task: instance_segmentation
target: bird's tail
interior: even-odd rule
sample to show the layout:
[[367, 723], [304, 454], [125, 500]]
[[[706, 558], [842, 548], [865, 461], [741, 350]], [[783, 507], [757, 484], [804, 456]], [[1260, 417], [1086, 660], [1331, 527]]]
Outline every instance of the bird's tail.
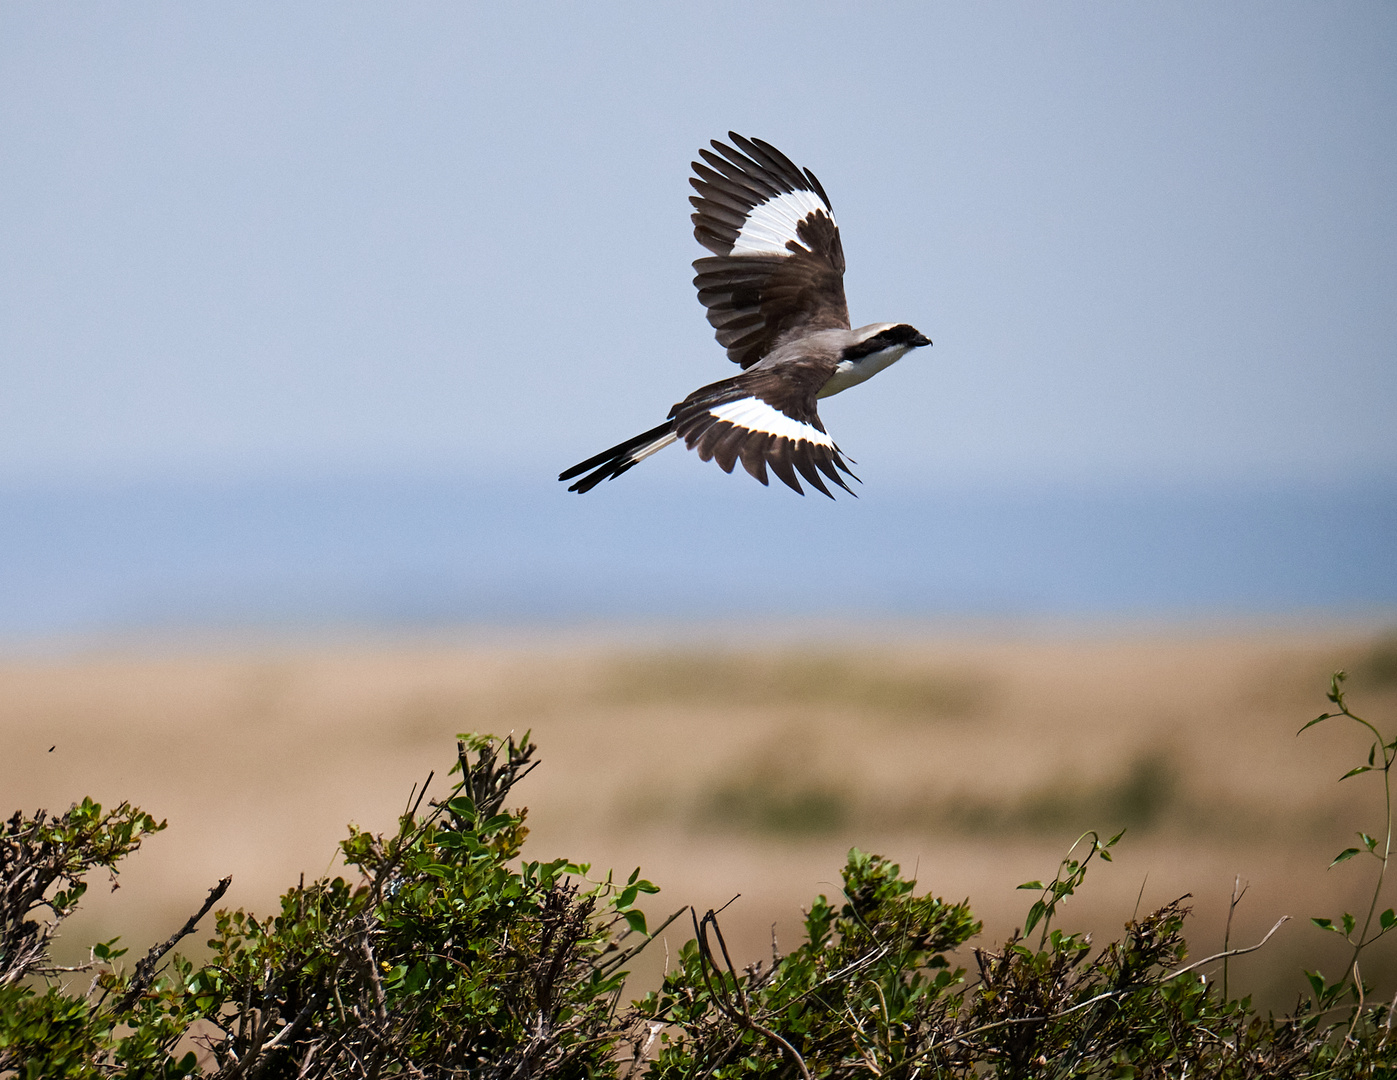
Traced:
[[602, 481], [617, 477], [638, 463], [676, 440], [673, 419], [594, 456], [574, 466], [560, 474], [559, 480], [564, 481], [588, 473], [567, 489], [584, 494]]

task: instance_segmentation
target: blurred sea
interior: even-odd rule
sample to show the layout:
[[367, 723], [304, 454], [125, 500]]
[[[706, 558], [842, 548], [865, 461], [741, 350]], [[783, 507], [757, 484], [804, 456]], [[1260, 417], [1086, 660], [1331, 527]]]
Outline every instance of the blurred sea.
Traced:
[[1397, 612], [1397, 479], [1328, 485], [939, 487], [880, 482], [836, 503], [713, 472], [683, 486], [640, 471], [579, 499], [546, 477], [515, 481], [427, 475], [126, 483], [60, 483], [0, 488], [0, 639], [16, 643], [48, 637], [146, 631], [358, 628], [371, 630], [466, 625], [564, 626], [598, 620], [662, 621], [754, 617], [956, 618], [968, 616], [1186, 619], [1307, 613], [1387, 618]]

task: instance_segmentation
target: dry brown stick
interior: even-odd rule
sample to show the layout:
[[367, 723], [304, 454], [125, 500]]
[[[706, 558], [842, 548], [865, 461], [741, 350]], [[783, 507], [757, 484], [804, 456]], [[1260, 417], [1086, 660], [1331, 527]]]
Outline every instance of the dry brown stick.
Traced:
[[374, 1016], [381, 1025], [386, 1025], [388, 1020], [386, 1005], [386, 997], [376, 964], [376, 960], [370, 938], [371, 930], [366, 929], [361, 936], [360, 951], [365, 961], [365, 969], [373, 996]]
[[[804, 1080], [812, 1080], [811, 1074], [802, 1056], [789, 1041], [773, 1030], [756, 1021], [752, 1016], [742, 981], [732, 962], [714, 912], [710, 910], [699, 925], [712, 927], [719, 944], [728, 972], [733, 978], [741, 1009], [739, 1014], [730, 1004], [720, 1005], [716, 994], [713, 999], [719, 1010], [729, 1014], [729, 1019], [736, 1020], [783, 1047], [797, 1066]], [[711, 950], [707, 943], [706, 928], [700, 939], [701, 961], [706, 954], [707, 960], [717, 969]]]
[[1291, 916], [1286, 915], [1281, 917], [1257, 944], [1247, 947], [1227, 950], [1202, 959], [1178, 969], [1159, 980], [1161, 983], [1169, 981], [1197, 968], [1221, 959], [1226, 959], [1230, 957], [1244, 955], [1261, 949], [1279, 929], [1286, 922], [1290, 920]]
[[[1234, 880], [1234, 886], [1229, 905], [1224, 934], [1224, 955], [1230, 948], [1230, 931], [1235, 911], [1250, 885], [1242, 886], [1240, 882], [1240, 875], [1235, 875]], [[1224, 1004], [1228, 999], [1228, 960], [1225, 955], [1223, 962], [1222, 990]]]
[[269, 1041], [260, 1046], [257, 1060], [246, 1076], [251, 1080], [262, 1075], [272, 1062], [271, 1052], [290, 1045], [309, 1024], [315, 1013], [328, 995], [323, 987], [310, 996], [298, 1014]]
[[614, 956], [598, 965], [601, 971], [608, 974], [623, 964], [628, 962], [641, 952], [651, 941], [690, 908], [686, 905], [677, 910], [655, 929], [646, 933], [642, 942], [626, 950], [620, 951]]
[[[236, 1080], [259, 1062], [272, 1023], [279, 1015], [279, 1010], [273, 1003], [275, 987], [270, 962], [264, 964], [263, 973], [262, 1001], [257, 1011], [257, 1018], [252, 1024], [251, 1036], [245, 1048], [243, 1057], [236, 1060], [232, 1070], [225, 1069], [216, 1074], [217, 1080]], [[250, 984], [246, 1000], [250, 1012], [251, 990]]]
[[153, 980], [158, 963], [180, 940], [192, 933], [201, 919], [226, 892], [231, 882], [231, 876], [226, 876], [213, 887], [198, 912], [189, 918], [179, 930], [162, 944], [153, 947], [142, 960], [138, 962], [130, 986], [117, 1006], [118, 1012], [130, 1008], [145, 991]]
[[1267, 934], [1255, 945], [1216, 954], [1180, 968], [1152, 982], [1135, 984], [1103, 992], [1058, 1012], [1043, 1016], [1015, 1017], [989, 1023], [949, 1036], [940, 1044], [930, 1046], [910, 1060], [922, 1057], [938, 1048], [946, 1042], [966, 1042], [970, 1037], [1000, 1028], [1032, 1023], [1044, 1023], [1060, 1019], [1101, 1002], [1120, 997], [1139, 990], [1157, 987], [1199, 967], [1226, 957], [1244, 955], [1258, 950], [1263, 947], [1283, 924], [1291, 918], [1287, 915], [1280, 918]]

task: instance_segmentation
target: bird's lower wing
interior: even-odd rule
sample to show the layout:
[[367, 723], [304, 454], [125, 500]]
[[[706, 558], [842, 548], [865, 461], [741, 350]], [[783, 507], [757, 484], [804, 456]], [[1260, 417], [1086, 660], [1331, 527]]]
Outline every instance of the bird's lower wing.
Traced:
[[738, 460], [762, 485], [768, 484], [767, 467], [796, 492], [804, 495], [797, 474], [822, 493], [833, 498], [821, 475], [853, 494], [840, 473], [853, 476], [836, 445], [825, 431], [816, 411], [816, 391], [828, 374], [754, 369], [739, 376], [700, 389], [673, 409], [674, 433], [705, 460], [714, 460], [729, 474]]

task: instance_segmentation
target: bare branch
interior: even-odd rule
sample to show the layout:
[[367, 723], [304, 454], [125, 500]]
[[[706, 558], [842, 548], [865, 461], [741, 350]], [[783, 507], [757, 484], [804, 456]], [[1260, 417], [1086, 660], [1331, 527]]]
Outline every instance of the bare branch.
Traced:
[[1257, 951], [1264, 946], [1283, 924], [1292, 918], [1288, 914], [1281, 917], [1261, 940], [1253, 946], [1230, 950], [1226, 950], [1185, 966], [1162, 978], [1160, 982], [1167, 982], [1184, 974], [1205, 965], [1216, 961]]
[[162, 944], [152, 947], [145, 958], [138, 962], [131, 982], [125, 994], [117, 1005], [118, 1011], [129, 1009], [151, 985], [160, 960], [182, 939], [192, 933], [201, 919], [226, 892], [231, 882], [231, 876], [226, 876], [212, 888], [198, 912], [189, 918], [179, 930]]

